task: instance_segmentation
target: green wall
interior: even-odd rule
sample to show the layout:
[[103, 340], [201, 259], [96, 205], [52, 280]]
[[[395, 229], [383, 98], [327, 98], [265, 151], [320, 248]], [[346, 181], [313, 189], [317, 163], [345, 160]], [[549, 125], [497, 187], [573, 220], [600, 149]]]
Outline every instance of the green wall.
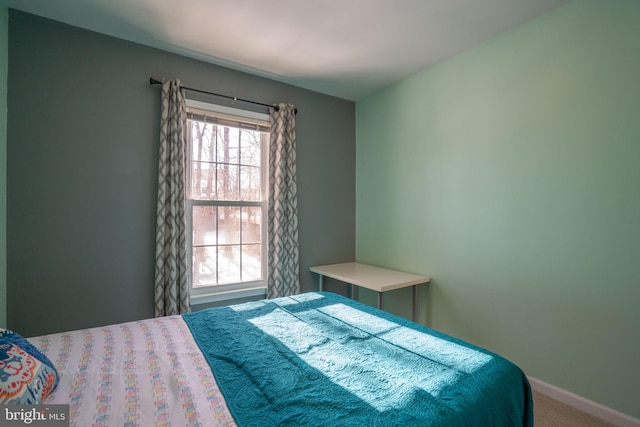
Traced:
[[0, 0], [0, 327], [6, 327], [6, 159], [7, 117], [7, 80], [8, 58], [8, 12], [6, 4], [4, 0]]
[[[640, 417], [637, 388], [640, 372], [640, 126], [640, 2], [633, 0], [577, 0], [356, 103], [356, 256], [359, 261], [433, 276], [420, 319], [434, 328], [488, 348], [514, 361], [529, 375], [635, 417]], [[409, 317], [408, 294], [396, 294], [390, 308]]]

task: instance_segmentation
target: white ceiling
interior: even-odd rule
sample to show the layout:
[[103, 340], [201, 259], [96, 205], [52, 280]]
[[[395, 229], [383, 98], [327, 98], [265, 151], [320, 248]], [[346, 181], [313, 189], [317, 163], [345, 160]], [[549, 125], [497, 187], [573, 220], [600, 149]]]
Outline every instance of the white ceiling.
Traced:
[[236, 69], [349, 100], [359, 100], [391, 84], [564, 4], [569, 0], [6, 0], [9, 7], [120, 38]]

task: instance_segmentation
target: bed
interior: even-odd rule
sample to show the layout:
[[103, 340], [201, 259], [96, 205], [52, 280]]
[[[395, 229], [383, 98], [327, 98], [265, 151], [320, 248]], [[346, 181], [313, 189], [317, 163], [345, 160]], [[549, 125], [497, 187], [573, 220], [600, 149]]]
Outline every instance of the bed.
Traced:
[[70, 426], [414, 426], [533, 426], [532, 392], [525, 376], [518, 367], [500, 356], [399, 317], [332, 293], [313, 292], [288, 297], [204, 310], [192, 313], [30, 338], [28, 340], [56, 370], [57, 384], [41, 402], [48, 404], [69, 404]]

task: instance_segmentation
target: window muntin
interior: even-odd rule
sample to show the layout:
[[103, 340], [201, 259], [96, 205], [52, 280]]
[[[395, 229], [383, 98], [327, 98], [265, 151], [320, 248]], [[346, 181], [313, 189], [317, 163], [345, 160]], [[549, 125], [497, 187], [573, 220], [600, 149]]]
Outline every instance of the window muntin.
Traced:
[[267, 178], [268, 116], [262, 115], [262, 120], [252, 117], [248, 118], [214, 110], [216, 106], [190, 101], [188, 107], [187, 139], [189, 144], [187, 189], [188, 199], [187, 203], [189, 228], [192, 296], [198, 296], [266, 286], [266, 213], [267, 205], [266, 182]]

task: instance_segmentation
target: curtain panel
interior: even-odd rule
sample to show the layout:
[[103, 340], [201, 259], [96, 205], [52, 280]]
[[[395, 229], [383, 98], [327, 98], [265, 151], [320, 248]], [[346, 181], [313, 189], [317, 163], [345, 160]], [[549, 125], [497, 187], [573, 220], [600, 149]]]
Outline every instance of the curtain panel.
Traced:
[[185, 205], [186, 116], [185, 98], [180, 88], [180, 80], [163, 82], [162, 90], [160, 142], [159, 155], [157, 209], [155, 263], [155, 317], [185, 313], [190, 310], [187, 264]]
[[269, 160], [269, 197], [268, 220], [268, 266], [269, 270], [267, 288], [267, 298], [273, 298], [292, 295], [300, 293], [299, 270], [297, 193], [296, 176], [296, 150], [295, 111], [293, 105], [280, 103], [277, 110], [271, 107], [270, 112], [271, 130]]

